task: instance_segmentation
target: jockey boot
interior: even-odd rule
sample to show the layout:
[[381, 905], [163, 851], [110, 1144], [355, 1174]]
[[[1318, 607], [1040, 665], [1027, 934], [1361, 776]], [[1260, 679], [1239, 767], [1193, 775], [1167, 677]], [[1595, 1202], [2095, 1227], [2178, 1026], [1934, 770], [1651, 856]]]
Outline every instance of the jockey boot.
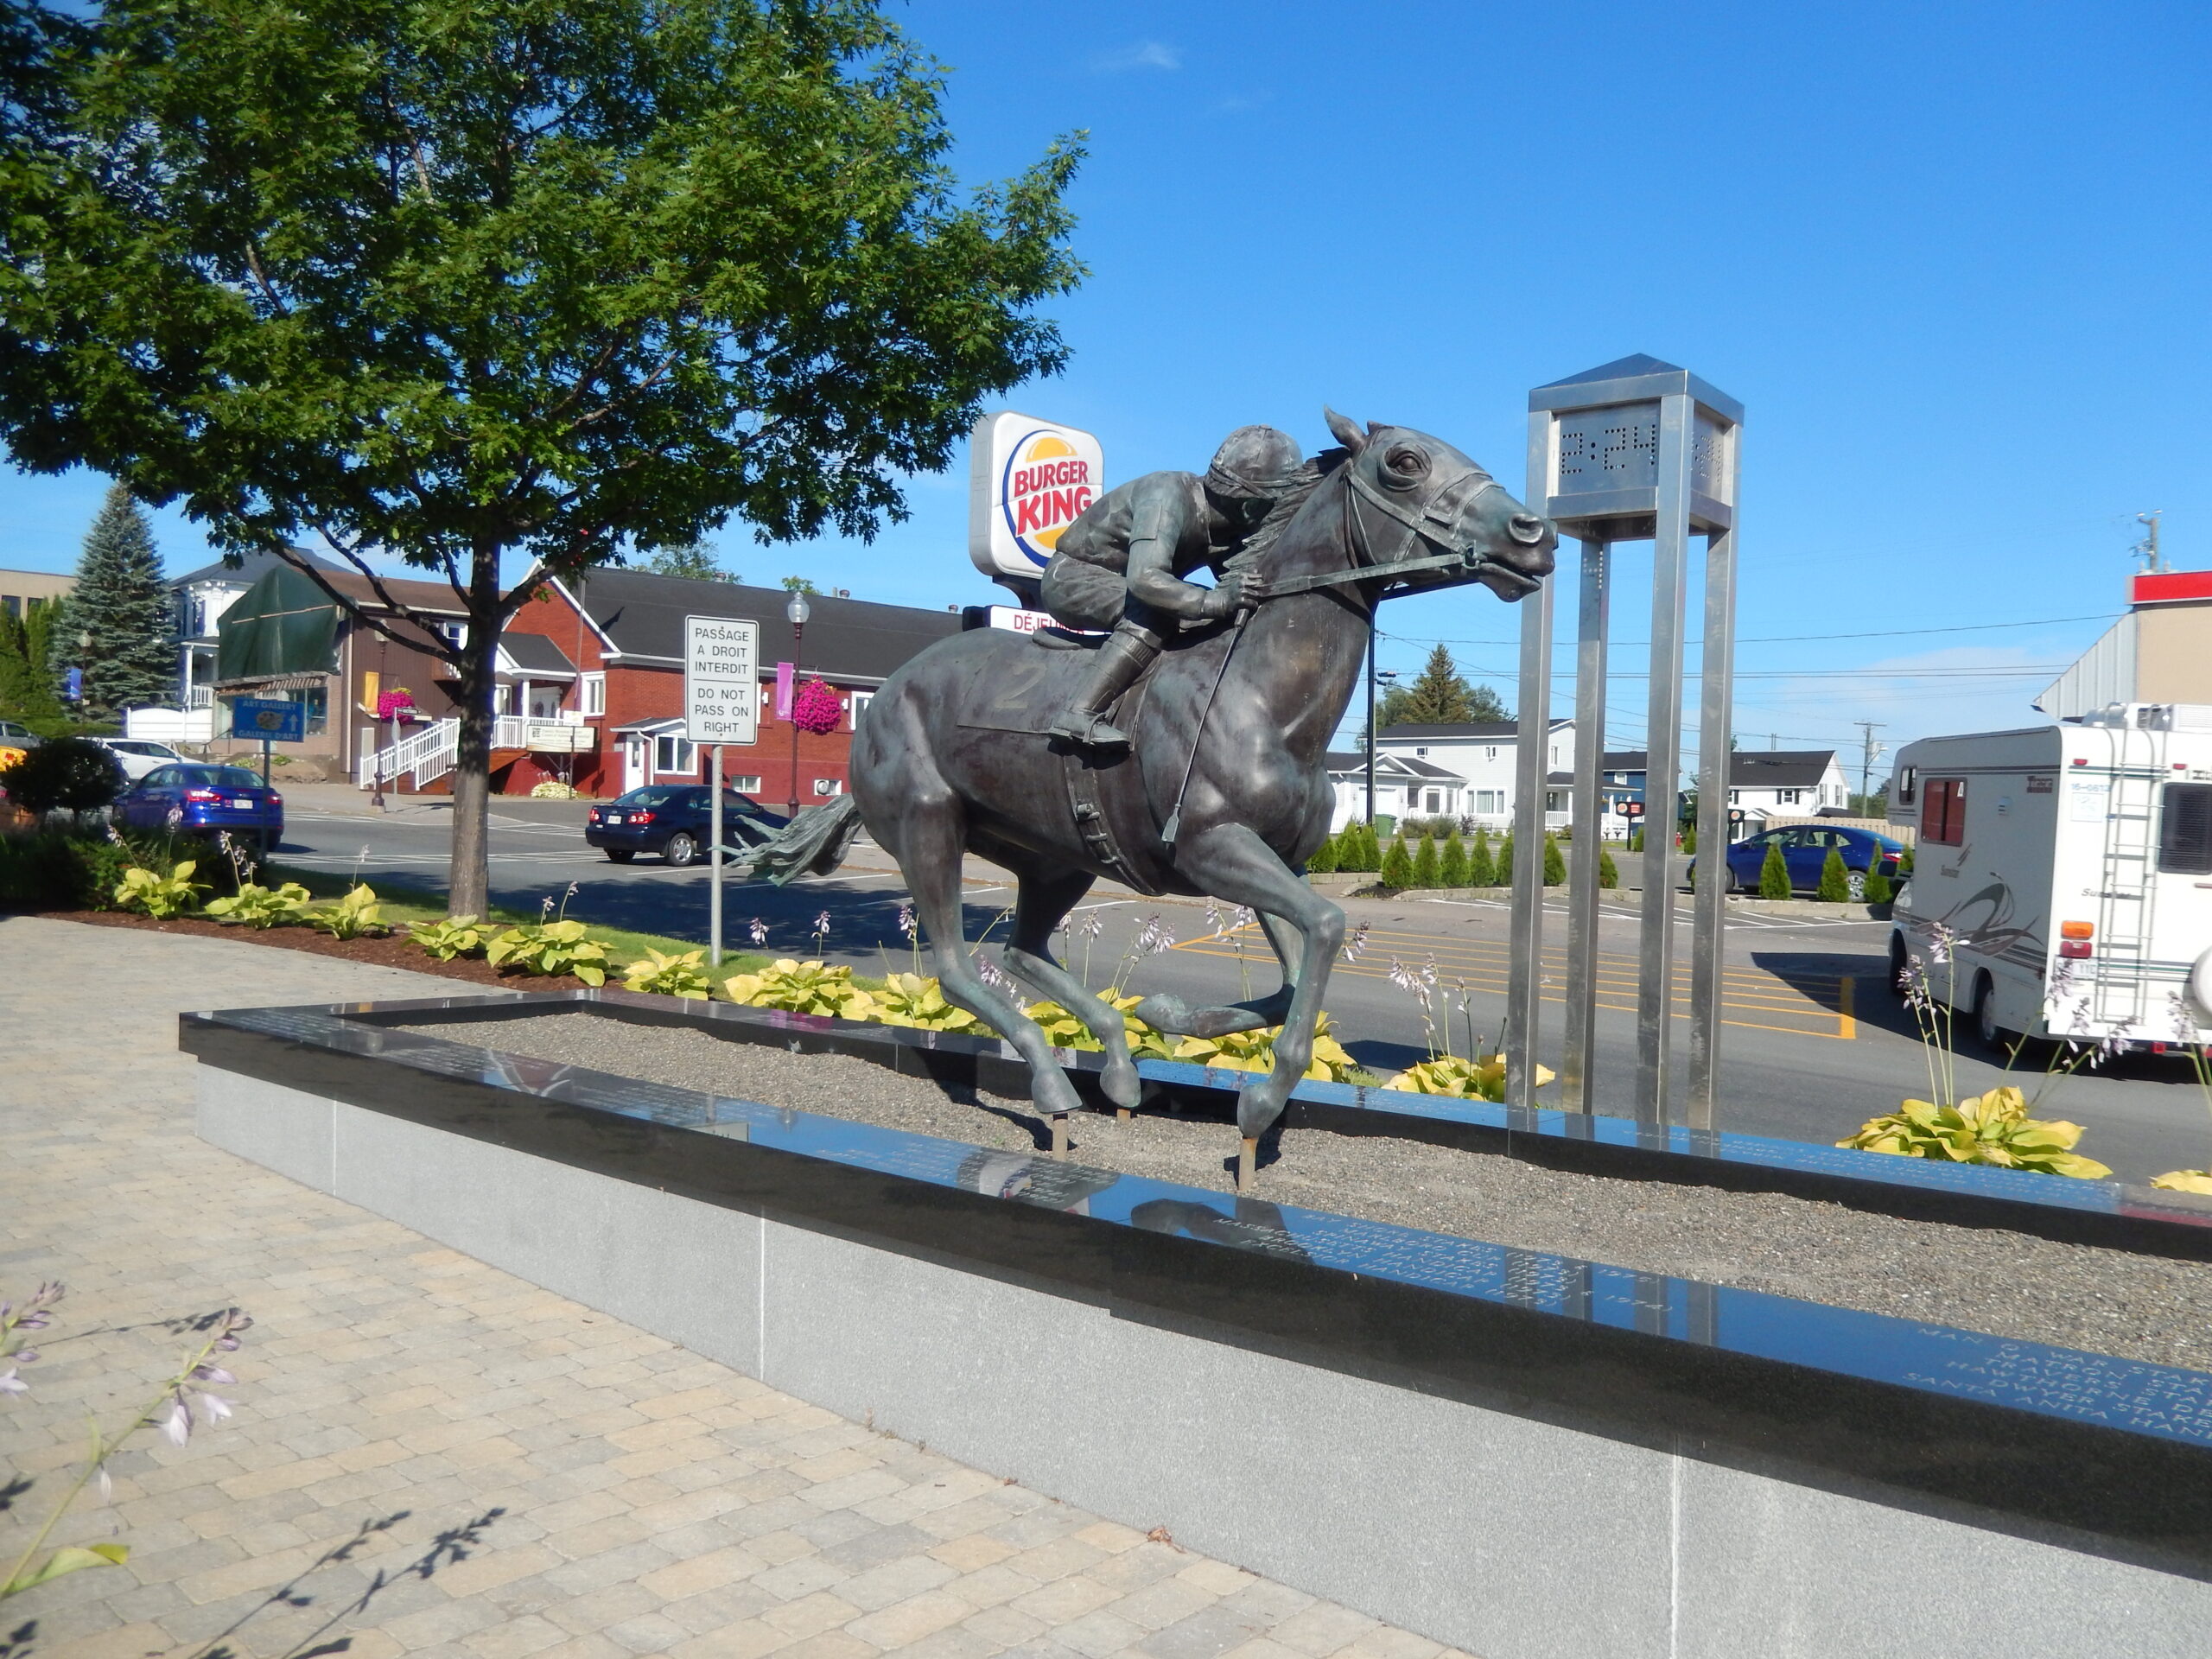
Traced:
[[1108, 721], [1106, 714], [1159, 653], [1161, 647], [1145, 634], [1125, 626], [1119, 627], [1098, 650], [1088, 678], [1071, 706], [1048, 728], [1049, 733], [1085, 747], [1098, 748], [1128, 747], [1129, 738]]

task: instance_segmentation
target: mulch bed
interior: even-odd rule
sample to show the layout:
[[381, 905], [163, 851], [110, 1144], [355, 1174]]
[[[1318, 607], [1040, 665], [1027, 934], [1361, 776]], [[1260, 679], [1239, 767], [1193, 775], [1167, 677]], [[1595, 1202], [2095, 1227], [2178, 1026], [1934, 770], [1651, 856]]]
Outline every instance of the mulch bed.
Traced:
[[569, 975], [538, 976], [505, 973], [477, 957], [459, 957], [442, 963], [406, 941], [404, 934], [340, 941], [315, 929], [296, 926], [256, 930], [193, 917], [158, 920], [134, 912], [73, 910], [35, 912], [49, 919], [173, 934], [226, 938], [512, 989], [563, 990], [583, 988], [582, 982]]

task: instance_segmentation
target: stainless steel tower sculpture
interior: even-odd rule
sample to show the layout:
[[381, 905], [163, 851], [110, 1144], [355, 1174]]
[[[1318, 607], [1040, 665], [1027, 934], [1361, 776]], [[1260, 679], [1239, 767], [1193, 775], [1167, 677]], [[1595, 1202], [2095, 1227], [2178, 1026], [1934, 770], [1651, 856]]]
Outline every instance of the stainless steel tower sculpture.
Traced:
[[[1528, 502], [1581, 542], [1567, 943], [1559, 1104], [1572, 1111], [1590, 1110], [1598, 974], [1599, 815], [1607, 678], [1607, 634], [1613, 543], [1654, 540], [1636, 1108], [1638, 1121], [1657, 1128], [1669, 1122], [1672, 1084], [1674, 890], [1680, 868], [1673, 833], [1680, 761], [1688, 546], [1694, 532], [1707, 537], [1696, 830], [1710, 872], [1727, 842], [1740, 404], [1688, 371], [1639, 353], [1535, 390], [1530, 394]], [[1542, 989], [1542, 844], [1550, 734], [1551, 587], [1522, 601], [1514, 889], [1507, 1038], [1510, 1103], [1532, 1106]], [[1722, 980], [1723, 882], [1706, 880], [1694, 896], [1688, 1125], [1713, 1128]]]

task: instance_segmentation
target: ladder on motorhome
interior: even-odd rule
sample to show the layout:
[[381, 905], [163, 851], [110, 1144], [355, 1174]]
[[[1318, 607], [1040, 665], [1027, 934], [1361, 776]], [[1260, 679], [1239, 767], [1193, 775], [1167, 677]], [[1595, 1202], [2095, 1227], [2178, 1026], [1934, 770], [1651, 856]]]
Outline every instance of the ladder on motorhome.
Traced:
[[2158, 1012], [2150, 1007], [2151, 983], [2146, 964], [2153, 935], [2158, 792], [2164, 779], [2158, 734], [2139, 728], [2133, 717], [2116, 730], [2099, 887], [2098, 916], [2090, 986], [2092, 1015], [2102, 1028], [2112, 1031], [2125, 1024], [2133, 1035], [2143, 1036], [2158, 1024]]

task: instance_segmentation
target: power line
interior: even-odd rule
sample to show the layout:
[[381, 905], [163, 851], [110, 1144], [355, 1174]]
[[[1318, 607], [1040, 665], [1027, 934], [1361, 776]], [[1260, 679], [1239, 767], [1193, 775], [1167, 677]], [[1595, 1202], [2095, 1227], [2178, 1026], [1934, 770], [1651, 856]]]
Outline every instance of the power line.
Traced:
[[[2003, 623], [1794, 636], [1739, 637], [1736, 644], [1790, 643], [1901, 637], [2001, 630], [2116, 620], [2126, 613], [2110, 613], [2064, 618], [2036, 620]], [[1412, 645], [1454, 645], [1508, 648], [1518, 645], [1518, 640], [1433, 639], [1383, 632], [1382, 638]], [[1649, 640], [1611, 640], [1609, 648], [1629, 648], [1649, 645]]]

